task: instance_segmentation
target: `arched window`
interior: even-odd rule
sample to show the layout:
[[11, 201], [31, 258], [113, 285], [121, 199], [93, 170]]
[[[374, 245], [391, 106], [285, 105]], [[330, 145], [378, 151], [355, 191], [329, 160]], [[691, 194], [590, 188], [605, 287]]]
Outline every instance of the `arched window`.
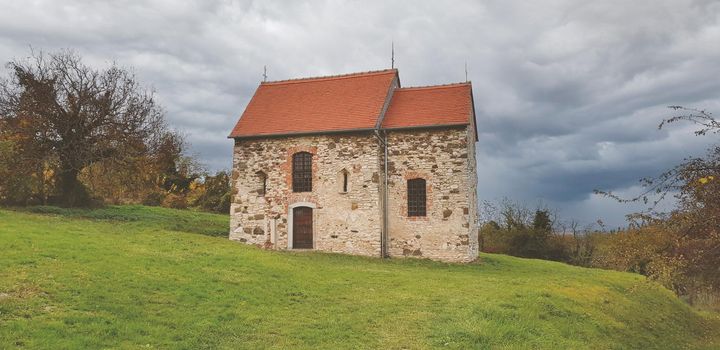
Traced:
[[426, 183], [425, 179], [419, 178], [414, 179], [407, 180], [407, 200], [408, 216], [426, 216]]
[[265, 195], [267, 191], [267, 175], [262, 171], [257, 171], [256, 174], [258, 178], [258, 193], [261, 195]]
[[293, 181], [293, 192], [312, 192], [312, 154], [305, 152], [298, 152], [293, 155], [292, 179]]

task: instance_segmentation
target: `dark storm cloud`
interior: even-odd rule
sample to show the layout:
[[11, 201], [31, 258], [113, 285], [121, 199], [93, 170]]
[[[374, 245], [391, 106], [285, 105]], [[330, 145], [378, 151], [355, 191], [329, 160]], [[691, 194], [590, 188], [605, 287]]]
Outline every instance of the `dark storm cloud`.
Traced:
[[4, 61], [28, 55], [29, 44], [38, 49], [74, 48], [93, 65], [102, 66], [112, 61], [133, 67], [142, 80], [155, 88], [173, 126], [185, 133], [203, 162], [213, 169], [230, 167], [231, 142], [225, 138], [260, 81], [264, 64], [268, 66], [270, 80], [388, 68], [390, 42], [395, 41], [396, 63], [404, 86], [436, 84], [465, 80], [464, 66], [467, 62], [474, 89], [480, 135], [478, 147], [479, 193], [484, 200], [506, 196], [531, 202], [541, 200], [560, 208], [564, 214], [588, 221], [601, 217], [617, 225], [629, 209], [590, 194], [593, 188], [611, 189], [632, 195], [639, 177], [657, 174], [688, 155], [701, 153], [710, 140], [694, 137], [686, 125], [658, 131], [656, 125], [668, 112], [663, 106], [680, 104], [720, 111], [720, 5], [711, 1], [614, 1], [592, 2], [562, 1], [457, 1], [448, 3], [433, 1], [381, 2], [356, 1], [270, 2], [242, 1], [125, 1], [103, 2], [79, 1], [1, 1], [0, 24], [0, 59]]

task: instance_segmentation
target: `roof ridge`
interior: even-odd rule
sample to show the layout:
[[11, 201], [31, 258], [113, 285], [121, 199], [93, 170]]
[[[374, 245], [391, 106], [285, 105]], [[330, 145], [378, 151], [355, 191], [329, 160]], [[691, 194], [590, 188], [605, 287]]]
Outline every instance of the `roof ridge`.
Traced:
[[442, 84], [436, 85], [414, 86], [408, 86], [400, 88], [397, 89], [399, 90], [414, 90], [435, 89], [450, 88], [454, 87], [458, 87], [467, 85], [471, 85], [471, 81], [467, 81], [465, 82], [461, 82]]
[[286, 84], [301, 83], [313, 81], [321, 81], [342, 79], [355, 77], [360, 76], [368, 76], [384, 74], [392, 72], [397, 73], [399, 69], [393, 68], [389, 69], [368, 71], [334, 75], [321, 76], [298, 78], [264, 82], [261, 82], [261, 85], [279, 85]]

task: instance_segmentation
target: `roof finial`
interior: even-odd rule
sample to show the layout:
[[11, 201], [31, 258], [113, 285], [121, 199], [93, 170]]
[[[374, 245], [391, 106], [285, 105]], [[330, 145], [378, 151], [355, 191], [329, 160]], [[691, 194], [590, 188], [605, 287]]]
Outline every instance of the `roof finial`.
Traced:
[[394, 69], [394, 41], [391, 41], [391, 69]]
[[468, 82], [468, 74], [467, 65], [467, 61], [465, 61], [465, 82]]
[[265, 65], [264, 64], [263, 71], [263, 82], [266, 82], [267, 80], [267, 69]]

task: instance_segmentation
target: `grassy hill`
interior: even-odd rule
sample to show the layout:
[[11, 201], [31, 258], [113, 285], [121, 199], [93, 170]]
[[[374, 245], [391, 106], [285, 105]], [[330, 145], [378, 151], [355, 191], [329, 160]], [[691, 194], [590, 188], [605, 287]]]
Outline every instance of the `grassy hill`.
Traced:
[[227, 216], [135, 206], [90, 211], [34, 208], [34, 213], [0, 210], [0, 348], [296, 348], [575, 348], [615, 349], [636, 348], [720, 348], [720, 318], [715, 314], [699, 313], [681, 302], [672, 293], [638, 275], [568, 266], [560, 263], [515, 258], [499, 255], [482, 255], [480, 264], [456, 265], [409, 259], [385, 260], [317, 253], [270, 252], [225, 240]]

